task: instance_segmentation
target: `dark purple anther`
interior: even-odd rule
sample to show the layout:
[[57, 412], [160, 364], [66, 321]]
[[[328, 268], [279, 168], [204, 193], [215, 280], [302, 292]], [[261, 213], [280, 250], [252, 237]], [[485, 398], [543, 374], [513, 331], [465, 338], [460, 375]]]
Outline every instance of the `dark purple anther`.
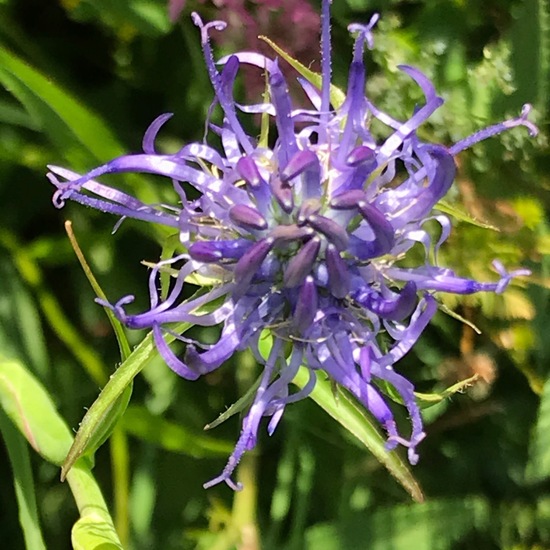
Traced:
[[383, 255], [390, 252], [394, 243], [394, 230], [391, 224], [377, 208], [364, 201], [361, 201], [357, 204], [362, 215], [369, 224], [375, 235], [375, 239], [377, 244], [377, 255]]
[[277, 201], [281, 207], [286, 213], [290, 213], [294, 207], [294, 203], [292, 189], [288, 183], [284, 182], [277, 176], [272, 176], [270, 182], [270, 186], [273, 194]]
[[273, 247], [273, 239], [263, 239], [257, 242], [240, 258], [235, 267], [234, 272], [234, 279], [239, 290], [248, 286], [254, 276], [261, 266], [266, 257]]
[[292, 242], [298, 241], [302, 241], [314, 235], [314, 230], [309, 227], [301, 227], [294, 224], [282, 225], [276, 227], [270, 232], [270, 236], [274, 241], [274, 246], [284, 246]]
[[298, 252], [289, 262], [284, 272], [283, 280], [285, 287], [292, 288], [300, 285], [311, 272], [315, 261], [319, 252], [321, 240], [317, 237], [315, 237], [304, 244]]
[[332, 219], [319, 215], [312, 215], [307, 219], [307, 223], [317, 231], [323, 234], [329, 241], [333, 243], [338, 250], [342, 251], [347, 249], [349, 241], [349, 236], [344, 228]]
[[262, 179], [261, 175], [257, 166], [254, 160], [250, 156], [246, 156], [239, 159], [236, 165], [237, 171], [241, 177], [247, 183], [253, 188], [257, 188], [261, 185]]
[[246, 205], [236, 205], [231, 208], [229, 212], [229, 216], [232, 222], [245, 229], [265, 230], [268, 226], [267, 222], [263, 216], [254, 208]]
[[370, 164], [374, 165], [376, 162], [376, 154], [374, 150], [369, 147], [365, 146], [358, 146], [351, 151], [348, 155], [346, 159], [346, 164], [351, 167], [356, 167], [362, 164]]
[[330, 244], [325, 252], [329, 281], [329, 289], [333, 296], [339, 299], [343, 298], [348, 294], [350, 285], [350, 280], [348, 268], [335, 246]]
[[357, 208], [359, 202], [365, 201], [366, 197], [365, 192], [357, 188], [352, 190], [346, 191], [332, 198], [330, 204], [331, 208], [343, 210]]
[[288, 181], [309, 169], [314, 168], [319, 172], [319, 161], [316, 154], [310, 150], [303, 151], [300, 151], [293, 156], [285, 168], [281, 171], [280, 176], [283, 181]]
[[239, 259], [251, 245], [251, 241], [246, 239], [237, 239], [226, 241], [197, 241], [190, 246], [188, 251], [190, 256], [193, 260], [208, 263], [213, 263], [223, 259]]
[[296, 305], [293, 317], [293, 324], [299, 334], [304, 334], [311, 326], [317, 313], [318, 303], [318, 295], [316, 285], [312, 276], [308, 275], [300, 288]]
[[222, 259], [222, 255], [221, 251], [214, 246], [212, 242], [205, 241], [205, 242], [200, 241], [192, 244], [189, 248], [189, 254], [193, 260], [207, 263], [211, 263], [216, 262]]
[[318, 213], [321, 208], [321, 202], [317, 199], [307, 199], [302, 202], [299, 209], [298, 218], [298, 222], [301, 226], [306, 222], [309, 217]]
[[310, 150], [296, 152], [281, 172], [281, 179], [287, 182], [302, 174], [301, 198], [306, 200], [320, 197], [321, 193], [320, 170], [321, 169], [317, 155]]

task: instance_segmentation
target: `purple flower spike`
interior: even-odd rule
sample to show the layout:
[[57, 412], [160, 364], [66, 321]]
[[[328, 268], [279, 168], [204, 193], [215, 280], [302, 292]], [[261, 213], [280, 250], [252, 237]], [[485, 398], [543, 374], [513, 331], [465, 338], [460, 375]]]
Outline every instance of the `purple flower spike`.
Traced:
[[292, 242], [299, 242], [311, 237], [316, 233], [311, 228], [301, 227], [295, 224], [289, 225], [281, 225], [273, 229], [270, 235], [274, 242], [274, 246], [278, 247], [285, 248]]
[[[487, 282], [468, 279], [431, 261], [450, 234], [451, 220], [433, 211], [452, 185], [456, 171], [455, 155], [471, 145], [519, 125], [536, 135], [537, 128], [528, 120], [529, 106], [518, 117], [486, 128], [450, 146], [423, 142], [416, 131], [443, 102], [428, 78], [412, 66], [399, 67], [418, 85], [425, 99], [404, 122], [378, 110], [365, 96], [365, 50], [373, 48], [377, 13], [367, 25], [350, 25], [355, 38], [344, 103], [331, 106], [331, 69], [330, 0], [322, 0], [321, 83], [298, 79], [312, 106], [307, 110], [293, 108], [285, 77], [276, 60], [248, 50], [225, 57], [216, 65], [209, 34], [226, 28], [222, 21], [206, 23], [194, 15], [214, 96], [207, 125], [214, 137], [186, 145], [175, 155], [160, 154], [155, 147], [156, 136], [171, 114], [161, 115], [150, 126], [143, 139], [143, 154], [124, 155], [82, 176], [64, 168], [51, 166], [47, 177], [55, 188], [53, 203], [60, 209], [68, 199], [120, 217], [161, 224], [177, 232], [183, 249], [152, 268], [149, 280], [150, 307], [133, 315], [125, 310], [133, 298], [128, 296], [108, 306], [127, 328], [151, 328], [157, 350], [175, 373], [191, 381], [222, 366], [238, 350], [249, 348], [264, 367], [255, 397], [243, 421], [241, 435], [222, 473], [204, 487], [223, 482], [237, 491], [241, 487], [231, 479], [243, 453], [255, 446], [262, 417], [269, 416], [268, 433], [272, 435], [287, 405], [306, 397], [314, 390], [317, 370], [322, 370], [366, 408], [387, 432], [387, 448], [405, 447], [411, 464], [418, 460], [417, 446], [425, 435], [412, 383], [394, 369], [395, 364], [411, 350], [437, 310], [436, 293], [503, 292], [515, 277], [529, 275], [527, 270], [507, 271], [498, 261], [494, 265], [499, 280]], [[151, 173], [165, 178], [179, 200], [170, 205], [150, 205], [96, 180], [104, 175], [127, 172]], [[268, 73], [267, 90], [261, 102], [248, 105], [237, 104], [232, 94], [242, 63]], [[175, 322], [221, 327], [221, 337], [212, 346], [173, 332]], [[272, 117], [271, 147], [257, 140], [260, 130], [247, 134], [240, 118], [259, 114]], [[401, 398], [410, 419], [410, 429], [401, 434], [382, 388], [388, 386]], [[310, 370], [309, 382], [294, 394], [289, 387], [301, 365]], [[160, 272], [168, 266], [177, 275], [167, 294], [158, 291]], [[207, 281], [201, 291], [189, 298], [184, 285], [191, 276]], [[177, 356], [164, 339], [167, 332], [187, 346], [183, 358]], [[268, 333], [273, 341], [268, 359], [262, 359], [258, 341]], [[443, 229], [436, 238], [428, 234], [426, 221], [435, 218]], [[210, 115], [217, 106], [223, 116], [221, 126], [210, 125]], [[418, 242], [426, 251], [422, 258], [407, 253]], [[409, 171], [405, 179], [396, 174], [402, 165]], [[377, 121], [377, 134], [371, 133], [371, 121]], [[184, 2], [172, 2], [174, 10]]]

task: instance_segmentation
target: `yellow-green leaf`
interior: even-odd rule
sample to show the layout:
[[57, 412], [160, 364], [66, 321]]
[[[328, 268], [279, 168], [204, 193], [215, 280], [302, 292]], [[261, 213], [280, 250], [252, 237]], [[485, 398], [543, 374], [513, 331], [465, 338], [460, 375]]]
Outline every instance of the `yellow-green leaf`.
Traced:
[[[265, 36], [260, 36], [259, 38], [264, 41], [294, 68], [297, 72], [313, 85], [320, 89], [322, 85], [322, 76], [319, 74], [309, 69], [291, 56], [271, 40]], [[331, 84], [330, 89], [330, 97], [332, 105], [336, 108], [340, 107], [345, 100], [346, 94], [337, 87]]]
[[106, 124], [94, 113], [50, 79], [8, 50], [0, 46], [0, 81], [24, 106], [33, 119], [45, 132], [66, 158], [70, 159], [73, 166], [85, 167], [90, 161], [90, 153], [95, 161], [105, 161], [124, 152], [123, 148]]
[[[134, 378], [145, 366], [151, 358], [158, 353], [150, 333], [134, 350], [127, 360], [115, 371], [102, 391], [87, 412], [82, 421], [72, 446], [62, 466], [62, 480], [79, 457], [85, 454], [96, 452], [98, 442], [104, 437], [106, 425], [112, 421], [112, 417], [116, 415], [119, 406], [124, 406], [120, 401], [121, 396], [127, 391]], [[174, 329], [174, 333], [182, 333], [188, 328], [190, 324], [182, 324]], [[167, 341], [174, 340], [172, 336], [167, 336]]]
[[497, 227], [485, 222], [478, 220], [468, 213], [454, 205], [452, 205], [444, 200], [442, 200], [437, 203], [436, 208], [442, 212], [462, 222], [478, 227], [495, 231], [500, 231]]
[[425, 393], [415, 392], [415, 395], [419, 400], [425, 403], [420, 405], [424, 407], [433, 405], [440, 402], [456, 393], [461, 393], [474, 384], [478, 380], [479, 376], [478, 374], [474, 374], [473, 376], [458, 382], [447, 388], [443, 391], [438, 393]]
[[72, 437], [71, 433], [56, 411], [56, 407], [45, 389], [24, 366], [17, 361], [0, 359], [0, 405], [12, 421], [34, 449], [46, 460], [57, 465], [61, 465], [72, 443]]
[[[310, 396], [315, 402], [367, 447], [376, 458], [417, 502], [422, 502], [424, 498], [419, 484], [412, 474], [406, 462], [397, 452], [386, 450], [386, 439], [381, 433], [378, 427], [378, 423], [351, 397], [345, 392], [340, 393], [337, 401], [334, 396], [333, 386], [330, 381], [326, 379], [324, 374], [316, 372], [317, 379], [315, 387]], [[301, 367], [293, 382], [302, 389], [309, 381], [309, 369]]]

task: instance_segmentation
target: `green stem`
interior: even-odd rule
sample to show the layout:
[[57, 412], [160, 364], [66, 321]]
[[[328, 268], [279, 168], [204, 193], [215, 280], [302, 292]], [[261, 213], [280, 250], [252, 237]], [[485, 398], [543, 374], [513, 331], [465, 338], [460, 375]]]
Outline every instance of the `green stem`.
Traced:
[[88, 467], [79, 462], [75, 464], [68, 474], [66, 478], [74, 497], [79, 512], [82, 517], [98, 514], [104, 519], [110, 517], [106, 504], [100, 489], [96, 481]]
[[96, 541], [99, 536], [106, 544], [104, 549], [119, 548], [123, 548], [118, 537], [106, 504], [100, 489], [89, 468], [83, 462], [78, 461], [67, 474], [66, 478], [72, 492], [81, 517], [73, 529], [73, 547], [75, 534], [74, 530], [80, 523], [89, 521], [90, 525], [96, 526], [96, 528], [92, 533]]
[[[107, 298], [101, 287], [97, 281], [79, 245], [75, 235], [72, 229], [72, 221], [65, 221], [65, 229], [74, 252], [87, 278], [97, 297], [107, 302]], [[105, 312], [113, 328], [119, 347], [122, 361], [128, 358], [131, 353], [131, 349], [125, 334], [123, 326], [117, 319], [113, 311], [104, 306]]]
[[256, 453], [248, 453], [243, 457], [239, 466], [237, 478], [243, 485], [243, 490], [235, 494], [232, 513], [232, 524], [239, 534], [240, 547], [249, 550], [260, 550], [261, 547], [257, 523], [256, 510], [257, 506], [258, 488], [257, 482], [258, 456]]
[[125, 430], [120, 427], [116, 427], [113, 431], [110, 437], [110, 446], [112, 470], [114, 498], [114, 521], [116, 528], [118, 534], [124, 547], [128, 546], [130, 531], [129, 506], [129, 481], [130, 475], [129, 458], [128, 439]]
[[[257, 453], [253, 452], [245, 454], [241, 460], [237, 473], [238, 480], [243, 486], [243, 490], [234, 494], [231, 527], [237, 531], [240, 547], [255, 550], [260, 550], [260, 540], [258, 531], [256, 514], [258, 493], [257, 478], [259, 458]], [[251, 353], [244, 353], [239, 363], [241, 367], [238, 372], [237, 381], [241, 393], [245, 393], [254, 382], [256, 375], [256, 362]]]

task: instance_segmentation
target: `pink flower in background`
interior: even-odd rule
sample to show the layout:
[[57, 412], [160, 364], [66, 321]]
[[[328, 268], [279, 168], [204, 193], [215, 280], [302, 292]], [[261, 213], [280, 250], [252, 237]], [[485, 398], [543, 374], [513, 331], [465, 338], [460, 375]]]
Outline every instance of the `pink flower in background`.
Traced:
[[186, 0], [169, 0], [168, 5], [168, 10], [170, 21], [174, 22], [178, 19], [185, 6]]
[[[228, 32], [213, 34], [212, 39], [225, 47], [259, 52], [269, 57], [273, 57], [273, 49], [257, 37], [266, 35], [293, 57], [315, 70], [319, 70], [315, 63], [319, 58], [319, 39], [320, 15], [313, 8], [308, 0], [255, 0], [248, 2], [241, 0], [213, 0], [223, 18], [228, 22]], [[265, 79], [250, 67], [244, 67], [243, 73], [247, 98], [256, 99], [265, 91]], [[290, 77], [288, 81], [293, 99], [299, 106], [302, 102], [296, 81], [297, 74], [290, 67], [287, 73]]]
[[[205, 11], [213, 8], [219, 12], [214, 16], [222, 18], [228, 23], [228, 30], [224, 33], [214, 33], [212, 39], [219, 44], [232, 50], [237, 49], [255, 51], [271, 57], [274, 53], [269, 46], [257, 37], [264, 35], [269, 37], [293, 57], [316, 70], [314, 62], [319, 59], [319, 40], [320, 16], [313, 8], [308, 0], [198, 0], [204, 7]], [[245, 66], [243, 71], [246, 84], [246, 94], [248, 98], [256, 98], [265, 90], [265, 80], [255, 71]], [[169, 17], [174, 23], [185, 7], [185, 0], [169, 0]], [[291, 68], [289, 82], [292, 93], [294, 87]]]
[[251, 2], [245, 2], [241, 0], [213, 0], [228, 23], [229, 32], [218, 35], [223, 44], [233, 41], [233, 45], [272, 55], [273, 53], [265, 43], [258, 39], [258, 35], [267, 35], [294, 57], [300, 58], [302, 62], [318, 58], [318, 36], [320, 24], [320, 17], [307, 0], [255, 0]]

